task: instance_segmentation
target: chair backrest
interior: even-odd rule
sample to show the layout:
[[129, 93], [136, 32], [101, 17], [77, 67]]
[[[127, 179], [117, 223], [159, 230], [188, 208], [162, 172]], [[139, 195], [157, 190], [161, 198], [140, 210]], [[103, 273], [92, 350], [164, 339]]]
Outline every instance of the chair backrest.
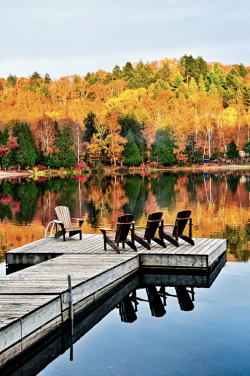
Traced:
[[133, 323], [137, 318], [137, 316], [135, 312], [135, 309], [129, 296], [126, 296], [119, 304], [119, 311], [121, 319], [121, 321], [128, 323]]
[[148, 239], [150, 239], [154, 237], [157, 229], [162, 218], [163, 214], [162, 212], [157, 212], [149, 215], [148, 218], [147, 224], [144, 237]]
[[177, 286], [179, 287], [175, 287], [178, 300], [181, 310], [186, 311], [190, 311], [194, 309], [194, 305], [187, 290], [185, 286]]
[[117, 225], [117, 229], [116, 234], [115, 241], [119, 241], [121, 242], [126, 240], [132, 223], [133, 223], [134, 216], [131, 214], [126, 214], [118, 217]]
[[71, 227], [71, 223], [70, 216], [69, 208], [65, 206], [59, 206], [55, 208], [55, 212], [57, 217], [59, 221], [63, 222], [65, 228], [69, 228]]
[[145, 288], [148, 296], [148, 300], [152, 316], [157, 317], [161, 317], [166, 314], [166, 310], [165, 310], [163, 302], [161, 300], [159, 293], [156, 288], [155, 286], [149, 286]]
[[[191, 212], [190, 210], [183, 210], [185, 211], [178, 212], [177, 215], [177, 219], [180, 218], [184, 218], [182, 219], [188, 218], [185, 220], [178, 221], [178, 236], [182, 234], [188, 221], [189, 216], [190, 218]], [[173, 234], [175, 237], [177, 231], [176, 227], [174, 227]], [[177, 220], [176, 219], [175, 225], [177, 224]]]

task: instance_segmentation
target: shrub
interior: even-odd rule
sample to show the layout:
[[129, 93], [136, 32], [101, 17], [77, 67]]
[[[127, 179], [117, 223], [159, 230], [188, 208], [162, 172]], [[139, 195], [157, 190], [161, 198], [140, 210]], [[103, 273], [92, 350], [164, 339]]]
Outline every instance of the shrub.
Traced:
[[87, 168], [87, 164], [85, 162], [81, 162], [79, 163], [73, 168], [81, 170], [82, 169]]
[[46, 167], [42, 165], [38, 164], [36, 167], [41, 171], [43, 171], [47, 170], [47, 167]]
[[149, 166], [150, 164], [150, 167], [157, 167], [158, 165], [156, 161], [151, 161], [153, 162], [150, 162]]

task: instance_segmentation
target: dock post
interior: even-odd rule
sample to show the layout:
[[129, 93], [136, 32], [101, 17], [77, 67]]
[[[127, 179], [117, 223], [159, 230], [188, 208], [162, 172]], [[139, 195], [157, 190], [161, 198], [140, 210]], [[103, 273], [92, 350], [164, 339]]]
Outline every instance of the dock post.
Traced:
[[74, 333], [74, 314], [73, 310], [72, 293], [72, 288], [71, 279], [71, 275], [68, 275], [68, 288], [69, 292], [68, 294], [69, 310], [70, 328], [70, 337], [71, 341], [70, 348], [70, 361], [73, 361], [73, 351]]

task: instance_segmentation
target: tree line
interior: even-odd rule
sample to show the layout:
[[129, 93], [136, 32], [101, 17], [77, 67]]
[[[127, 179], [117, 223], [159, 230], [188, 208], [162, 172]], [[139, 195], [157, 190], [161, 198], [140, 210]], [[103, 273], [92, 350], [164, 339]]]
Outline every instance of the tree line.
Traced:
[[250, 96], [250, 69], [242, 64], [227, 66], [217, 63], [208, 63], [201, 57], [195, 58], [186, 55], [178, 59], [165, 59], [148, 63], [126, 63], [124, 67], [115, 66], [112, 72], [100, 71], [81, 77], [76, 75], [52, 80], [48, 73], [43, 77], [36, 71], [28, 78], [11, 75], [5, 80], [0, 77], [0, 120], [1, 124], [0, 143], [0, 162], [3, 169], [16, 163], [24, 167], [40, 164], [55, 168], [73, 166], [83, 160], [89, 164], [136, 165], [150, 163], [154, 165], [190, 164], [201, 162], [205, 158], [222, 159], [225, 155], [229, 158], [239, 158], [239, 150], [244, 150], [249, 156], [250, 142], [249, 112]]

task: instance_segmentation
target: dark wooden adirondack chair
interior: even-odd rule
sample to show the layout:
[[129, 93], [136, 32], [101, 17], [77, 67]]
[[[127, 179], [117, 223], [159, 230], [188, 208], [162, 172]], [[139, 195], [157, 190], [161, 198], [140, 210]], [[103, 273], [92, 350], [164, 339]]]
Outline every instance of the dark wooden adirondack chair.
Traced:
[[[134, 251], [138, 251], [134, 243], [134, 216], [130, 214], [125, 214], [125, 215], [118, 217], [117, 227], [116, 229], [112, 229], [100, 228], [100, 230], [103, 234], [104, 238], [104, 250], [106, 250], [106, 246], [107, 244], [111, 246], [117, 253], [120, 253], [119, 244], [120, 243], [122, 243], [123, 248], [125, 247], [125, 243], [131, 247]], [[131, 239], [132, 240], [128, 239], [128, 234], [131, 229]], [[106, 233], [110, 231], [116, 232], [113, 234], [108, 234]]]
[[[135, 226], [135, 229], [140, 228], [142, 228], [146, 230], [144, 231], [135, 231], [134, 238], [134, 239], [149, 250], [151, 249], [151, 240], [155, 241], [157, 243], [163, 247], [166, 248], [166, 244], [164, 243], [163, 236], [163, 222], [162, 217], [163, 213], [161, 212], [157, 212], [149, 215], [148, 218], [146, 227], [139, 226]], [[159, 230], [159, 234], [157, 237], [156, 234], [157, 228]]]
[[[172, 229], [164, 229], [163, 234], [164, 239], [168, 240], [171, 243], [177, 247], [179, 247], [178, 237], [184, 240], [190, 244], [190, 245], [194, 245], [194, 241], [192, 239], [192, 218], [190, 217], [191, 211], [189, 210], [185, 210], [180, 212], [177, 213], [177, 217], [174, 225], [172, 224], [164, 224], [164, 228], [165, 227], [169, 226], [174, 228]], [[188, 222], [189, 222], [189, 234], [188, 236], [183, 234], [185, 227]]]
[[[63, 236], [64, 242], [66, 239], [65, 235], [67, 231], [68, 232], [70, 237], [79, 233], [80, 235], [80, 239], [82, 239], [82, 225], [84, 221], [83, 219], [74, 218], [70, 218], [70, 215], [69, 208], [65, 206], [59, 206], [55, 208], [55, 214], [58, 220], [55, 220], [54, 223], [56, 223], [56, 229], [55, 238], [57, 238], [61, 236]], [[72, 227], [71, 222], [72, 220], [80, 222], [78, 227]], [[61, 229], [60, 231], [59, 227], [60, 225]]]

